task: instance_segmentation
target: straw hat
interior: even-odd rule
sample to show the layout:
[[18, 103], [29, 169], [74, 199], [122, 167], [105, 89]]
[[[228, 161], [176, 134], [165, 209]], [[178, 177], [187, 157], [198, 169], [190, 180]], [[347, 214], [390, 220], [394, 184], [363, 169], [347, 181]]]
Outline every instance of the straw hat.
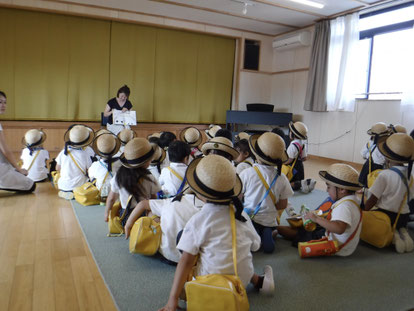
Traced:
[[239, 156], [239, 152], [235, 149], [233, 147], [233, 143], [228, 139], [224, 137], [215, 137], [203, 144], [201, 150], [205, 156], [206, 155], [207, 155], [209, 150], [220, 150], [229, 154], [233, 159], [233, 160], [237, 158]]
[[297, 122], [293, 123], [292, 120], [289, 124], [289, 128], [294, 135], [299, 138], [305, 140], [307, 139], [308, 129], [306, 125], [303, 123], [301, 122]]
[[388, 126], [384, 123], [383, 122], [379, 122], [372, 125], [372, 126], [367, 132], [367, 134], [372, 136], [375, 135], [381, 136], [385, 136], [389, 134], [389, 130]]
[[227, 202], [233, 197], [239, 195], [242, 189], [242, 183], [236, 172], [234, 167], [231, 162], [218, 155], [209, 155], [203, 158], [197, 158], [191, 162], [186, 171], [186, 175], [187, 183], [194, 192], [201, 195], [210, 201], [215, 202]]
[[119, 150], [121, 143], [117, 136], [112, 133], [105, 133], [105, 132], [101, 134], [97, 136], [96, 136], [92, 144], [92, 147], [96, 154], [97, 154], [103, 158], [106, 158], [111, 157], [116, 154]]
[[237, 139], [240, 140], [244, 139], [249, 140], [250, 136], [248, 133], [244, 132], [241, 132], [237, 134]]
[[32, 129], [28, 131], [27, 131], [24, 136], [22, 140], [22, 144], [27, 147], [35, 147], [41, 145], [46, 139], [46, 135], [42, 130]]
[[187, 127], [182, 130], [179, 135], [179, 139], [182, 141], [187, 143], [190, 147], [194, 147], [199, 146], [202, 141], [202, 137], [201, 133], [197, 128], [193, 127]]
[[336, 163], [329, 166], [328, 171], [319, 171], [320, 177], [327, 183], [336, 187], [348, 190], [355, 191], [359, 190], [362, 186], [359, 183], [358, 179], [359, 175], [358, 171], [349, 165], [340, 163]]
[[121, 154], [120, 159], [122, 165], [128, 168], [137, 168], [142, 166], [150, 160], [151, 160], [154, 154], [154, 150], [150, 143], [149, 143], [147, 139], [141, 138], [134, 138], [125, 145], [124, 152]]
[[156, 132], [154, 133], [153, 133], [147, 136], [147, 139], [150, 139], [152, 137], [160, 138], [161, 134], [162, 133]]
[[166, 157], [166, 153], [164, 149], [163, 149], [158, 145], [154, 143], [151, 143], [151, 145], [154, 150], [153, 160], [152, 160], [151, 164], [155, 165], [164, 161]]
[[389, 160], [404, 163], [410, 162], [414, 156], [414, 141], [410, 135], [402, 133], [395, 133], [388, 137], [386, 140], [379, 143], [378, 146], [379, 151]]
[[122, 145], [126, 145], [129, 141], [136, 137], [136, 133], [130, 129], [124, 128], [122, 131], [118, 133], [118, 137], [120, 140], [122, 144]]
[[284, 140], [278, 135], [274, 133], [270, 132], [266, 132], [262, 134], [255, 134], [250, 136], [249, 143], [250, 148], [255, 156], [263, 162], [269, 165], [277, 165], [281, 159], [282, 162], [289, 160], [286, 152]]
[[93, 129], [88, 126], [80, 124], [76, 124], [69, 127], [69, 128], [64, 135], [64, 137], [65, 145], [69, 145], [77, 147], [83, 147], [88, 145], [93, 141], [94, 137], [94, 133]]
[[394, 133], [403, 133], [407, 134], [407, 130], [406, 129], [403, 125], [399, 124], [394, 125], [390, 124], [389, 127], [389, 131], [390, 129], [391, 134]]
[[221, 126], [217, 125], [210, 125], [209, 129], [207, 130], [205, 130], [205, 132], [208, 138], [210, 139], [214, 138], [216, 133], [217, 133], [218, 130], [222, 129]]

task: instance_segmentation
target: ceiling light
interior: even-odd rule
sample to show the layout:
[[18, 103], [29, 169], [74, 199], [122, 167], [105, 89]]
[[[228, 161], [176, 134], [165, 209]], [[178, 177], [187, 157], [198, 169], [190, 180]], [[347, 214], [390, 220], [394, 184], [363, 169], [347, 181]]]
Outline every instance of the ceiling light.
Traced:
[[315, 2], [316, 1], [304, 0], [291, 0], [289, 1], [295, 2], [306, 5], [321, 9], [325, 6], [323, 3]]
[[244, 3], [244, 6], [242, 12], [245, 16], [247, 13], [247, 3]]

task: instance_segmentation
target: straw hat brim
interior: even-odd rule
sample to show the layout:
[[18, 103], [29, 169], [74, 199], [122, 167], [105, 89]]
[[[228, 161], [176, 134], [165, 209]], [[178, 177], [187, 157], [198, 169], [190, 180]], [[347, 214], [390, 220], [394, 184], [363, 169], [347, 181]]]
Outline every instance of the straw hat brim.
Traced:
[[[249, 142], [250, 148], [254, 155], [259, 159], [266, 164], [274, 166], [278, 164], [279, 160], [277, 159], [273, 161], [271, 161], [267, 159], [265, 159], [261, 156], [259, 154], [257, 150], [256, 145], [257, 141], [261, 134], [254, 134], [250, 136]], [[284, 150], [281, 159], [282, 163], [286, 162], [288, 160], [288, 156], [286, 152], [286, 150]]]
[[307, 135], [304, 135], [297, 130], [294, 126], [294, 123], [291, 121], [288, 126], [289, 126], [289, 129], [298, 137], [304, 140], [308, 139], [307, 138]]
[[320, 170], [319, 175], [323, 181], [324, 180], [327, 183], [336, 187], [352, 191], [357, 191], [363, 187], [361, 185], [348, 182], [338, 179], [331, 175], [326, 171], [321, 171]]
[[76, 144], [76, 147], [83, 147], [91, 144], [94, 139], [94, 135], [95, 135], [93, 130], [91, 127], [81, 124], [74, 124], [65, 132], [64, 137], [64, 142], [70, 144], [68, 145], [72, 145], [72, 143], [70, 140], [69, 135], [70, 131], [75, 125], [79, 125], [83, 126], [87, 128], [89, 132], [89, 136], [88, 139], [80, 144]]
[[218, 199], [220, 198], [218, 198], [213, 196], [202, 189], [201, 188], [196, 182], [194, 177], [194, 173], [198, 163], [203, 159], [201, 158], [196, 158], [191, 162], [186, 171], [185, 177], [186, 175], [187, 182], [190, 187], [195, 193], [199, 194], [207, 199], [208, 201], [220, 203], [221, 202], [228, 202], [231, 198], [232, 197], [237, 196], [241, 193], [242, 189], [242, 182], [237, 174], [236, 175], [236, 184], [233, 189], [233, 194], [231, 197]]
[[202, 135], [199, 129], [195, 128], [198, 131], [199, 135], [199, 139], [198, 137], [197, 141], [191, 143], [187, 142], [185, 138], [185, 134], [186, 130], [190, 128], [191, 127], [186, 127], [188, 128], [184, 128], [179, 134], [179, 140], [180, 140], [186, 143], [191, 147], [195, 147], [200, 145], [202, 141]]
[[[109, 133], [103, 133], [95, 137], [92, 143], [92, 147], [95, 153], [101, 157], [104, 158], [108, 158], [110, 155], [111, 157], [114, 155], [119, 151], [121, 144], [120, 140], [118, 138], [115, 134]], [[100, 136], [102, 136], [103, 135], [112, 135], [114, 136], [116, 141], [116, 145], [113, 151], [110, 152], [112, 153], [107, 154], [103, 153], [98, 149], [97, 145], [97, 141]]]
[[208, 142], [204, 143], [201, 149], [201, 150], [205, 156], [206, 155], [208, 150], [220, 150], [229, 154], [230, 154], [234, 161], [239, 155], [239, 152], [234, 148], [225, 144], [218, 142], [206, 141]]
[[370, 128], [367, 132], [368, 135], [372, 136], [376, 135], [380, 136], [380, 137], [389, 135], [389, 130], [383, 131], [385, 132], [377, 133], [373, 133], [371, 129]]
[[411, 161], [413, 159], [409, 158], [406, 159], [398, 158], [394, 155], [393, 155], [387, 150], [386, 141], [387, 140], [385, 140], [378, 142], [377, 146], [380, 152], [383, 156], [389, 160], [401, 163], [407, 163]]
[[152, 160], [152, 157], [154, 153], [154, 148], [150, 148], [152, 149], [146, 154], [141, 157], [142, 159], [143, 160], [136, 163], [128, 163], [128, 161], [125, 157], [124, 153], [122, 153], [120, 157], [121, 165], [128, 168], [138, 168], [142, 166], [150, 160]]
[[165, 160], [166, 156], [166, 153], [164, 149], [160, 147], [159, 147], [161, 151], [161, 155], [159, 159], [155, 159], [155, 158], [150, 162], [153, 164], [161, 163]]
[[[39, 131], [41, 134], [41, 139], [37, 142], [30, 147], [36, 147], [42, 144], [43, 144], [47, 137], [46, 133], [40, 130]], [[25, 139], [25, 137], [23, 137], [22, 140], [22, 144], [27, 147], [29, 145]]]

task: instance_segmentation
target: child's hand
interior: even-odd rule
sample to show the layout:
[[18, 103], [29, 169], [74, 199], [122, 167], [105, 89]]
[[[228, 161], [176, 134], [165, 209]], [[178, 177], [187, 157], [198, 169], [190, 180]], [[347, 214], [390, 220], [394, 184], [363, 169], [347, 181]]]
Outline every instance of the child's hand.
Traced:
[[132, 226], [132, 223], [131, 225], [128, 221], [124, 227], [125, 237], [125, 239], [128, 239], [129, 238]]
[[172, 299], [170, 298], [167, 304], [162, 308], [157, 311], [174, 311], [182, 308], [178, 308], [178, 301], [176, 299]]
[[314, 222], [316, 222], [316, 219], [317, 217], [313, 211], [310, 211], [306, 213], [305, 218], [305, 219], [309, 219], [313, 221]]
[[105, 211], [105, 215], [104, 216], [105, 222], [108, 222], [109, 220], [109, 212], [107, 211]]

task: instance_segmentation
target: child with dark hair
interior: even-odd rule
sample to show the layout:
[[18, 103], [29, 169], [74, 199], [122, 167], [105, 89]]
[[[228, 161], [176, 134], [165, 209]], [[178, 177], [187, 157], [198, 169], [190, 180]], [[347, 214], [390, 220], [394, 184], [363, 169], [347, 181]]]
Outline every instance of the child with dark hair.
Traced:
[[279, 128], [281, 127], [275, 127], [277, 128], [273, 128], [271, 132], [272, 132], [280, 136], [284, 140], [285, 144], [285, 146], [289, 146], [290, 142], [290, 140], [289, 136], [284, 133], [283, 129]]
[[169, 146], [168, 150], [168, 154], [170, 162], [169, 166], [162, 169], [161, 174], [159, 178], [159, 182], [162, 187], [164, 197], [170, 197], [176, 195], [182, 191], [186, 182], [185, 178], [184, 178], [188, 163], [191, 152], [190, 146], [184, 142], [176, 140], [172, 142]]
[[202, 151], [204, 155], [215, 154], [219, 155], [224, 157], [230, 161], [234, 161], [238, 156], [239, 155], [238, 151], [234, 148], [233, 149], [233, 145], [232, 141], [224, 137], [214, 137], [205, 143], [202, 147]]
[[232, 140], [232, 135], [231, 131], [230, 131], [227, 129], [220, 129], [216, 132], [215, 137], [224, 137], [230, 140], [231, 142]]
[[[132, 207], [142, 200], [152, 199], [156, 198], [156, 194], [160, 191], [160, 187], [157, 181], [147, 169], [149, 166], [154, 154], [154, 150], [149, 142], [143, 138], [134, 138], [126, 144], [124, 151], [120, 158], [121, 166], [118, 171], [111, 180], [110, 184], [111, 188], [106, 203], [104, 222], [108, 222], [114, 204], [118, 198], [122, 207], [121, 216], [128, 205], [128, 199], [131, 194], [133, 197]], [[123, 221], [124, 226], [131, 211], [126, 211], [127, 214]]]
[[249, 146], [248, 140], [244, 139], [242, 139], [237, 142], [236, 143], [234, 147], [239, 152], [239, 156], [235, 159], [236, 166], [236, 170], [237, 174], [240, 174], [243, 170], [253, 166], [254, 162], [255, 162], [253, 158], [254, 157]]
[[171, 142], [175, 141], [177, 138], [175, 134], [167, 131], [168, 132], [162, 132], [159, 139], [159, 146], [165, 150], [168, 149], [169, 146]]

